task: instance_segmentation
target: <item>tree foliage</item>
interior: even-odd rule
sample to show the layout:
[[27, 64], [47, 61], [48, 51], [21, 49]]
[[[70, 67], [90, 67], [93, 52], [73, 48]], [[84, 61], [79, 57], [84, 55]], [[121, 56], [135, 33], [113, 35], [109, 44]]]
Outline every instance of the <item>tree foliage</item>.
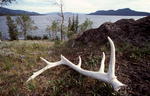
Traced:
[[71, 21], [71, 18], [69, 16], [68, 25], [68, 31], [74, 31], [72, 32], [77, 33], [78, 32], [78, 28], [79, 24], [78, 16], [77, 14], [75, 19], [74, 14]]
[[78, 28], [79, 24], [78, 15], [76, 15], [76, 19], [74, 16], [73, 14], [72, 21], [70, 17], [69, 16], [68, 24], [67, 37], [70, 38], [75, 34], [78, 32]]
[[3, 5], [7, 5], [17, 0], [0, 0], [1, 2], [0, 3], [1, 7]]
[[31, 19], [29, 15], [20, 15], [22, 16], [18, 16], [16, 20], [18, 25], [19, 25], [23, 33], [25, 40], [27, 39], [28, 31], [35, 30], [39, 27], [33, 25], [34, 23], [35, 22]]
[[79, 28], [80, 32], [86, 31], [87, 29], [91, 29], [92, 27], [93, 22], [87, 18], [86, 19], [79, 27], [81, 28]]
[[54, 39], [52, 40], [58, 39], [57, 33], [60, 31], [60, 27], [59, 22], [54, 20], [55, 21], [53, 21], [51, 26], [47, 26], [46, 31], [50, 32], [49, 33], [49, 38]]
[[77, 33], [78, 32], [79, 22], [79, 18], [77, 13], [75, 21], [75, 32]]
[[9, 16], [7, 16], [7, 20], [8, 30], [10, 38], [10, 40], [18, 40], [18, 34], [17, 25], [16, 25], [14, 20]]

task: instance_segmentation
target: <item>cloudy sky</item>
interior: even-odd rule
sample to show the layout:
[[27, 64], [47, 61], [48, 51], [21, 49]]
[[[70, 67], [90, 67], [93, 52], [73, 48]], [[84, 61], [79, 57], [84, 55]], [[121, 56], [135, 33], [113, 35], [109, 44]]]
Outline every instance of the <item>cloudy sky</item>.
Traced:
[[[113, 10], [124, 8], [130, 8], [134, 10], [141, 11], [150, 12], [150, 0], [63, 0], [64, 7], [64, 11], [66, 12], [70, 12], [87, 13], [94, 12], [98, 10], [106, 10], [115, 9]], [[57, 12], [59, 11], [59, 7], [53, 3], [56, 2], [54, 1], [59, 2], [59, 0], [16, 0], [17, 2], [12, 4], [8, 6], [7, 7], [7, 8], [23, 10], [32, 11], [42, 13]]]

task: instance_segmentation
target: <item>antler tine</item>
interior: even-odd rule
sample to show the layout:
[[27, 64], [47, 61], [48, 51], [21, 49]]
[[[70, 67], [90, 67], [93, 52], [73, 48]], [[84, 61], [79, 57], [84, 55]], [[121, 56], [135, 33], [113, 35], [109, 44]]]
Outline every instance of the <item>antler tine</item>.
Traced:
[[77, 65], [73, 64], [73, 63], [63, 56], [61, 55], [62, 62], [63, 64], [68, 66], [74, 69], [74, 70], [78, 70], [81, 69], [77, 66], [81, 66], [81, 57], [79, 55], [79, 64]]
[[29, 77], [29, 79], [25, 82], [28, 82], [36, 77], [48, 69], [59, 65], [62, 63], [62, 60], [61, 60], [57, 62], [51, 63], [45, 59], [41, 57], [40, 56], [41, 60], [42, 60], [48, 65], [38, 71], [33, 73], [33, 75]]
[[99, 71], [100, 72], [104, 73], [105, 63], [105, 53], [103, 51], [103, 56], [101, 61], [101, 65]]
[[81, 67], [82, 61], [80, 55], [79, 58], [79, 62], [78, 67], [82, 68]]
[[115, 77], [115, 48], [114, 43], [110, 38], [109, 36], [108, 38], [110, 45], [111, 49], [111, 53], [110, 57], [109, 66], [108, 73], [110, 77]]

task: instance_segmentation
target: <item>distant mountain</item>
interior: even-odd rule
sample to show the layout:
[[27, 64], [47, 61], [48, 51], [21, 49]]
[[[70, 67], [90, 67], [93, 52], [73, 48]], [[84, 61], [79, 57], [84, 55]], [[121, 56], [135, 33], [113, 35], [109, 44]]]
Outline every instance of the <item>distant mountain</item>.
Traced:
[[146, 12], [141, 12], [132, 10], [128, 8], [123, 8], [125, 9], [111, 10], [100, 10], [93, 13], [88, 14], [91, 15], [113, 15], [126, 16], [150, 16], [150, 13]]
[[2, 7], [0, 7], [0, 15], [19, 15], [23, 14], [34, 15], [41, 15], [38, 13], [34, 12], [30, 12], [22, 10], [14, 10]]
[[[66, 12], [64, 12], [64, 15], [68, 15], [79, 14], [79, 13]], [[60, 14], [60, 12], [53, 12], [49, 13], [45, 13], [49, 15], [53, 15]]]

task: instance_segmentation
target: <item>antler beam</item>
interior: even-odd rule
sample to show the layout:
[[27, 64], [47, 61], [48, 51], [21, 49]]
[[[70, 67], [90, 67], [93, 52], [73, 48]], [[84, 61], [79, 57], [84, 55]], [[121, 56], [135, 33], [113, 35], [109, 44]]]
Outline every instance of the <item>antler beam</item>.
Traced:
[[38, 71], [34, 73], [33, 74], [27, 81], [27, 82], [33, 79], [37, 76], [39, 75], [46, 70], [59, 65], [66, 65], [70, 67], [80, 73], [86, 76], [88, 76], [99, 80], [102, 81], [106, 82], [112, 85], [114, 89], [114, 90], [118, 91], [122, 86], [126, 86], [126, 85], [120, 82], [115, 75], [115, 47], [113, 42], [110, 38], [109, 36], [108, 39], [110, 44], [111, 50], [111, 54], [110, 59], [108, 72], [104, 72], [105, 64], [104, 66], [105, 60], [105, 54], [103, 51], [103, 57], [101, 61], [101, 65], [99, 71], [93, 72], [95, 71], [89, 71], [81, 68], [81, 63], [82, 63], [80, 55], [79, 57], [79, 61], [78, 65], [76, 65], [74, 64], [63, 56], [61, 54], [61, 60], [57, 62], [50, 62], [44, 59], [45, 58], [41, 58], [47, 65], [47, 66]]

